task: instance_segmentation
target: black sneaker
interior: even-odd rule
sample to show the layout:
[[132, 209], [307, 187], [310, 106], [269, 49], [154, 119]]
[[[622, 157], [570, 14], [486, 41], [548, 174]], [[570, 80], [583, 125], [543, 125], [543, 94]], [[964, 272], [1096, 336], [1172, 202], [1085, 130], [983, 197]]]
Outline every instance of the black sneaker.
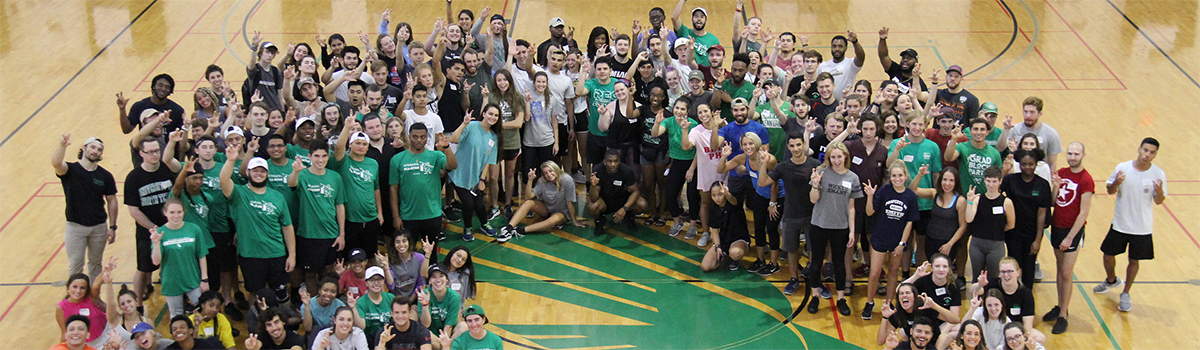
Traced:
[[605, 216], [600, 216], [595, 219], [594, 230], [594, 235], [602, 235], [605, 233], [604, 229], [607, 220]]
[[635, 219], [631, 217], [627, 217], [623, 220], [627, 228], [630, 232], [628, 233], [633, 233], [637, 231], [638, 227]]
[[513, 217], [514, 213], [513, 207], [510, 205], [506, 205], [503, 211], [503, 215], [507, 218], [511, 219]]
[[967, 287], [966, 279], [962, 276], [960, 276], [956, 279], [956, 283], [961, 291], [965, 291]]
[[443, 209], [444, 215], [446, 219], [447, 220], [453, 222], [458, 221], [462, 219], [461, 214], [460, 214], [448, 207]]
[[875, 306], [875, 302], [869, 302], [867, 303], [866, 303], [863, 309], [862, 314], [861, 316], [863, 320], [871, 320], [873, 316], [873, 310]]
[[808, 313], [812, 314], [816, 314], [819, 310], [819, 304], [821, 299], [815, 296], [814, 296], [812, 297], [811, 297], [809, 302], [807, 308]]
[[234, 321], [243, 321], [244, 315], [242, 311], [238, 309], [233, 303], [229, 303], [224, 306], [224, 314], [230, 319]]
[[761, 276], [766, 277], [771, 275], [779, 271], [780, 267], [776, 263], [772, 262], [767, 264], [756, 272]]
[[748, 272], [755, 273], [767, 265], [764, 261], [764, 260], [759, 259], [761, 260], [757, 260], [751, 264], [748, 268]]
[[737, 271], [740, 267], [740, 260], [732, 260], [731, 258], [731, 260], [728, 267], [730, 271]]
[[1060, 308], [1059, 306], [1055, 306], [1048, 312], [1042, 317], [1043, 322], [1050, 322], [1050, 321], [1058, 319], [1060, 315]]
[[834, 273], [834, 268], [832, 263], [827, 262], [823, 266], [823, 280], [826, 282], [835, 282]]
[[[234, 303], [238, 309], [243, 310], [249, 310], [249, 304], [247, 299], [242, 291], [238, 290], [233, 294]], [[236, 289], [236, 284], [234, 288]]]
[[793, 295], [800, 286], [800, 281], [796, 278], [791, 278], [787, 285], [785, 286], [784, 291], [784, 295]]
[[838, 300], [836, 304], [837, 309], [839, 313], [843, 316], [851, 316], [851, 310], [848, 305], [845, 298]]
[[1066, 332], [1068, 326], [1068, 322], [1066, 318], [1062, 317], [1058, 317], [1056, 322], [1052, 329], [1052, 334], [1061, 334]]

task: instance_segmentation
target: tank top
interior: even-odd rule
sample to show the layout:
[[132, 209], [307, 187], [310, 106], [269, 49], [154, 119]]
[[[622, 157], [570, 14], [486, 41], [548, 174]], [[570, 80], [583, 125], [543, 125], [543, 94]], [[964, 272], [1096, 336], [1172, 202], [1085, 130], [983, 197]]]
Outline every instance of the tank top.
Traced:
[[637, 145], [641, 142], [642, 138], [641, 126], [642, 128], [641, 118], [631, 119], [626, 117], [619, 103], [617, 103], [614, 113], [613, 120], [610, 125], [609, 132], [610, 143], [615, 147], [620, 148], [625, 148]]
[[[750, 158], [746, 156], [745, 166], [748, 172], [752, 182], [754, 184], [756, 193], [761, 197], [769, 199], [771, 198], [771, 185], [765, 186], [759, 186], [758, 184], [759, 176], [758, 171], [752, 169], [750, 163]], [[785, 191], [783, 185], [783, 179], [778, 179], [779, 189], [778, 199], [782, 199], [785, 198]]]
[[105, 330], [107, 323], [107, 317], [105, 312], [99, 306], [95, 304], [92, 298], [86, 298], [77, 303], [73, 303], [66, 299], [61, 300], [58, 304], [63, 312], [64, 318], [77, 314], [85, 316], [89, 319], [91, 326], [89, 329], [89, 337], [85, 340], [89, 342], [99, 337]]
[[1004, 202], [1006, 198], [1003, 194], [994, 199], [989, 199], [985, 194], [980, 197], [975, 217], [969, 227], [973, 237], [996, 241], [1004, 241], [1004, 231], [1007, 221], [1006, 214], [1004, 211]]
[[932, 208], [931, 217], [927, 233], [928, 237], [939, 240], [946, 241], [951, 239], [958, 228], [959, 222], [958, 213], [956, 207], [959, 195], [955, 195], [951, 201], [949, 209], [937, 204]]

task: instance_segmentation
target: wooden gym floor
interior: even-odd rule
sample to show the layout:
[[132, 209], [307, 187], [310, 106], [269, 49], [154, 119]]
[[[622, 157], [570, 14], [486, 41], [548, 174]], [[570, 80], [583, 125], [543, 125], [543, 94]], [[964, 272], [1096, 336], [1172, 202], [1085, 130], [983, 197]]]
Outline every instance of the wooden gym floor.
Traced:
[[[1087, 144], [1086, 168], [1102, 183], [1117, 163], [1134, 158], [1138, 139], [1152, 135], [1163, 143], [1156, 163], [1168, 173], [1170, 198], [1154, 210], [1158, 259], [1145, 263], [1133, 293], [1135, 308], [1129, 313], [1116, 312], [1116, 293], [1097, 295], [1089, 289], [1104, 276], [1098, 245], [1112, 216], [1113, 196], [1095, 196], [1087, 242], [1074, 275], [1078, 282], [1071, 307], [1071, 328], [1066, 334], [1049, 337], [1048, 349], [1200, 349], [1200, 316], [1190, 311], [1200, 293], [1200, 243], [1190, 230], [1200, 230], [1200, 168], [1186, 155], [1200, 148], [1200, 97], [1197, 20], [1200, 9], [1196, 0], [1090, 0], [745, 1], [748, 13], [762, 17], [767, 28], [812, 36], [812, 45], [827, 55], [830, 37], [855, 29], [868, 53], [861, 77], [877, 82], [885, 78], [874, 52], [879, 27], [889, 26], [892, 57], [908, 46], [918, 49], [926, 70], [957, 64], [967, 69], [966, 85], [977, 96], [1020, 118], [1020, 101], [1031, 94], [1047, 100], [1043, 121], [1059, 130], [1064, 144], [1077, 140]], [[277, 43], [312, 42], [315, 34], [343, 33], [376, 32], [380, 12], [391, 7], [394, 22], [413, 22], [418, 39], [424, 39], [436, 17], [445, 15], [442, 0], [383, 1], [65, 0], [48, 2], [4, 1], [0, 6], [0, 178], [0, 327], [8, 330], [0, 348], [44, 349], [57, 342], [52, 306], [63, 296], [66, 259], [62, 250], [63, 208], [61, 188], [47, 163], [61, 133], [73, 133], [76, 146], [89, 135], [109, 142], [103, 165], [120, 180], [132, 168], [115, 119], [114, 94], [122, 91], [135, 101], [147, 96], [150, 76], [170, 72], [178, 83], [173, 99], [190, 111], [192, 91], [204, 85], [203, 67], [219, 63], [235, 86], [244, 76], [241, 63], [248, 57], [246, 29]], [[851, 299], [854, 317], [833, 317], [830, 304], [817, 315], [802, 314], [783, 325], [801, 299], [782, 295], [785, 273], [764, 279], [741, 272], [699, 273], [700, 247], [643, 227], [639, 232], [592, 236], [589, 229], [569, 229], [497, 245], [484, 238], [470, 244], [480, 269], [480, 302], [489, 312], [492, 330], [509, 340], [509, 348], [873, 348], [877, 321], [860, 320], [863, 287]], [[514, 36], [544, 41], [548, 18], [559, 15], [576, 28], [576, 39], [582, 43], [593, 26], [617, 27], [626, 33], [633, 19], [645, 20], [650, 6], [672, 9], [674, 2], [547, 0], [476, 1], [455, 1], [455, 10], [466, 6], [478, 13], [485, 4], [514, 21]], [[118, 240], [106, 253], [123, 257], [117, 280], [128, 282], [133, 274], [133, 222], [122, 207]], [[734, 1], [694, 0], [685, 7], [704, 6], [710, 13], [709, 28], [729, 46]], [[1039, 316], [1054, 303], [1053, 255], [1046, 246], [1040, 257], [1047, 278], [1036, 287]], [[158, 296], [148, 304], [148, 315], [157, 322], [164, 303]], [[1048, 334], [1052, 325], [1039, 322], [1037, 328]]]

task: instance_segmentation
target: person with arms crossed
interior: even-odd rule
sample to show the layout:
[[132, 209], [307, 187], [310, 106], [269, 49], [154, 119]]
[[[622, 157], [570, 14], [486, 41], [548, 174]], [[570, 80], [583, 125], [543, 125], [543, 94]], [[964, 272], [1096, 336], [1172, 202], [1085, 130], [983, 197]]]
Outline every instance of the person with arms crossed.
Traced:
[[[1153, 205], [1162, 205], [1167, 196], [1166, 172], [1152, 163], [1159, 149], [1159, 141], [1151, 137], [1147, 137], [1140, 142], [1137, 159], [1120, 163], [1106, 182], [1107, 194], [1117, 194], [1113, 223], [1101, 246], [1101, 250], [1104, 254], [1104, 264], [1107, 278], [1092, 290], [1097, 293], [1104, 293], [1125, 283], [1124, 288], [1120, 296], [1118, 311], [1127, 312], [1133, 309], [1129, 292], [1140, 267], [1140, 260], [1151, 260], [1155, 257], [1152, 237], [1153, 227]], [[1116, 255], [1124, 254], [1128, 248], [1129, 254], [1129, 261], [1126, 271], [1126, 281], [1115, 275]]]

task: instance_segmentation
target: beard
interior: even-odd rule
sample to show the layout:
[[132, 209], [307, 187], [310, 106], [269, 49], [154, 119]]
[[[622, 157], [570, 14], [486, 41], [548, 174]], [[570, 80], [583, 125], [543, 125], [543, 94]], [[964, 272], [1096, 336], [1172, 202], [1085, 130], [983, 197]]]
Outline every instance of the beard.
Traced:
[[101, 154], [97, 154], [93, 155], [92, 154], [88, 154], [84, 156], [87, 160], [93, 163], [97, 163], [101, 161], [103, 158]]
[[700, 30], [704, 30], [706, 26], [706, 22], [693, 22], [693, 26], [694, 30], [698, 31]]
[[266, 180], [262, 181], [256, 181], [252, 179], [251, 178], [248, 182], [251, 187], [256, 188], [264, 188], [267, 182]]

